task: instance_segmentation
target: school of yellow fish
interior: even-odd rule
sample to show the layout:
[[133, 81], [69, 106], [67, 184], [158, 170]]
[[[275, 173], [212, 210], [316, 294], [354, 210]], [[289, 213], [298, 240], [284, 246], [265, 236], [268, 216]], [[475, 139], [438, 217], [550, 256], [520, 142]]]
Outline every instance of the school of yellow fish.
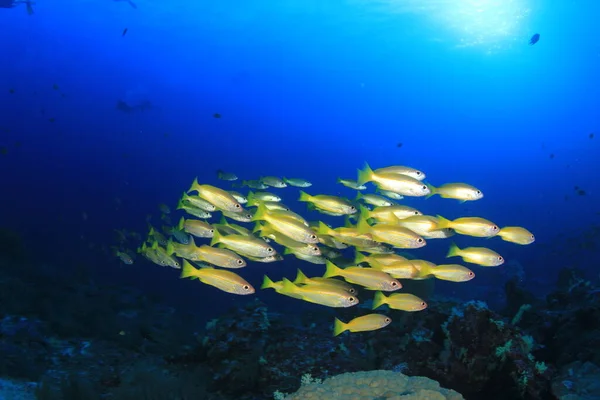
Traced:
[[[425, 173], [410, 167], [393, 166], [372, 170], [366, 163], [356, 180], [338, 179], [339, 183], [358, 192], [355, 201], [332, 195], [311, 195], [301, 190], [312, 185], [308, 180], [266, 176], [257, 180], [243, 181], [240, 186], [252, 189], [246, 197], [238, 192], [200, 183], [196, 179], [180, 199], [178, 208], [195, 218], [181, 218], [179, 225], [162, 233], [151, 227], [147, 241], [138, 249], [139, 253], [156, 264], [181, 269], [181, 278], [195, 279], [229, 293], [243, 295], [255, 293], [255, 288], [234, 270], [247, 267], [247, 260], [266, 263], [282, 261], [284, 255], [290, 254], [307, 262], [326, 265], [322, 276], [308, 277], [299, 269], [295, 280], [285, 279], [275, 282], [265, 275], [261, 289], [273, 289], [279, 294], [329, 307], [350, 307], [360, 303], [355, 285], [374, 292], [372, 309], [376, 309], [383, 305], [393, 309], [414, 312], [425, 309], [427, 305], [423, 299], [408, 293], [394, 293], [402, 288], [401, 280], [438, 279], [455, 282], [466, 282], [476, 277], [472, 270], [460, 264], [436, 265], [426, 260], [406, 258], [396, 253], [396, 249], [417, 249], [425, 246], [428, 240], [447, 238], [455, 234], [484, 238], [497, 236], [506, 241], [526, 245], [534, 242], [534, 235], [525, 228], [513, 226], [501, 227], [481, 217], [465, 217], [449, 220], [441, 216], [424, 215], [416, 209], [396, 202], [406, 197], [429, 197], [435, 195], [464, 202], [483, 199], [483, 191], [464, 183], [448, 183], [437, 187], [424, 183]], [[309, 222], [282, 203], [278, 195], [263, 190], [270, 188], [284, 188], [289, 186], [300, 187], [299, 201], [307, 204], [309, 209], [331, 216], [346, 217], [344, 226], [332, 227], [320, 221]], [[459, 248], [451, 243], [447, 257], [460, 257], [464, 262], [489, 267], [498, 266], [504, 263], [503, 257], [491, 249], [483, 247]], [[384, 315], [374, 313], [358, 317], [346, 323], [335, 318], [333, 331], [334, 337], [345, 331], [355, 332], [376, 330], [389, 325], [392, 319]], [[353, 265], [341, 268], [334, 263], [343, 250], [353, 248], [355, 257]], [[235, 174], [218, 170], [218, 179], [231, 182], [239, 180]], [[361, 193], [367, 183], [375, 184], [377, 194]], [[217, 212], [222, 213], [220, 222], [211, 224], [206, 221]], [[251, 229], [230, 221], [254, 224]], [[211, 243], [198, 246], [195, 240], [204, 240]], [[278, 251], [271, 243], [279, 245], [284, 251]]]

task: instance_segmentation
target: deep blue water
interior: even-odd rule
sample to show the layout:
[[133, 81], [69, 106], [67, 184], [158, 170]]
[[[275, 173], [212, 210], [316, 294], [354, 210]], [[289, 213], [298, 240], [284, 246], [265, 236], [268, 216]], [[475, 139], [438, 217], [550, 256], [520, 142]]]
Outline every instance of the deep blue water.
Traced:
[[[484, 190], [484, 200], [464, 204], [437, 198], [405, 201], [426, 213], [454, 218], [468, 214], [488, 218], [501, 225], [522, 225], [534, 232], [538, 241], [530, 246], [518, 246], [495, 239], [485, 243], [524, 266], [527, 281], [536, 288], [554, 285], [559, 268], [577, 265], [597, 281], [598, 251], [581, 249], [582, 234], [599, 224], [600, 157], [600, 47], [595, 30], [600, 7], [596, 1], [558, 2], [481, 0], [462, 6], [453, 1], [361, 1], [325, 2], [313, 0], [208, 2], [137, 0], [135, 9], [125, 1], [39, 1], [30, 16], [23, 5], [0, 10], [1, 44], [0, 99], [0, 226], [20, 232], [34, 261], [63, 271], [85, 263], [97, 278], [161, 292], [167, 302], [187, 304], [204, 313], [203, 302], [216, 300], [222, 304], [247, 301], [192, 282], [178, 280], [176, 271], [163, 269], [140, 258], [131, 266], [124, 266], [106, 250], [114, 243], [113, 230], [124, 228], [146, 234], [146, 215], [154, 214], [153, 224], [160, 226], [158, 205], [163, 202], [174, 208], [180, 195], [196, 177], [204, 183], [227, 186], [215, 178], [217, 168], [234, 172], [246, 180], [268, 175], [309, 178], [314, 184], [307, 192], [353, 196], [353, 192], [335, 183], [337, 177], [353, 178], [365, 161], [375, 167], [399, 164], [423, 169], [431, 183], [466, 182]], [[323, 268], [286, 258], [284, 263], [249, 265], [243, 275], [258, 287], [264, 274], [293, 277], [298, 266], [319, 274]], [[501, 271], [475, 268], [479, 277], [462, 288], [471, 293], [474, 286], [491, 287], [500, 280]], [[449, 242], [444, 240], [419, 251], [419, 255], [441, 264]], [[297, 201], [297, 188], [275, 190], [298, 212], [319, 219]], [[263, 291], [257, 295], [269, 303], [295, 306], [299, 303]], [[153, 108], [126, 113], [115, 108], [120, 99], [134, 107], [148, 100]], [[458, 286], [441, 283], [439, 289], [451, 294]], [[528, 38], [539, 32], [541, 41], [530, 47]], [[473, 244], [473, 239], [459, 237], [458, 245]], [[578, 196], [575, 185], [586, 193]]]

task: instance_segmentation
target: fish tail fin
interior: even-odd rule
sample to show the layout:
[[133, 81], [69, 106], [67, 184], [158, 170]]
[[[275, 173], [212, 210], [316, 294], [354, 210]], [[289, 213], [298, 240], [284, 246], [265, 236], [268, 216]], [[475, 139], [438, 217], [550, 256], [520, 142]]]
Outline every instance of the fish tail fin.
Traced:
[[190, 263], [186, 260], [184, 259], [182, 264], [182, 268], [180, 278], [197, 278], [197, 276], [198, 270]]
[[359, 186], [371, 181], [372, 181], [374, 173], [373, 171], [368, 164], [366, 162], [362, 170], [358, 170], [357, 186], [358, 185]]
[[166, 252], [166, 254], [170, 256], [174, 254], [175, 252], [174, 245], [172, 239], [170, 238], [167, 243]]
[[[254, 227], [252, 231], [252, 233], [262, 232], [264, 227], [265, 226], [260, 223], [261, 222], [257, 222]], [[264, 235], [259, 235], [262, 236]]]
[[357, 265], [367, 261], [366, 260], [366, 256], [357, 250], [355, 252], [355, 256], [354, 263]]
[[334, 322], [333, 335], [334, 337], [337, 336], [343, 332], [347, 330], [347, 325], [337, 318], [335, 318]]
[[430, 193], [429, 193], [425, 196], [426, 198], [427, 199], [435, 195], [436, 194], [438, 194], [437, 190], [438, 189], [429, 183], [425, 183], [426, 185], [429, 189]]
[[367, 218], [361, 213], [357, 223], [356, 228], [359, 233], [364, 234], [369, 232], [371, 227], [370, 226], [367, 221]]
[[292, 282], [295, 284], [306, 284], [308, 280], [308, 277], [299, 269], [297, 269], [297, 274], [296, 279]]
[[446, 258], [455, 257], [455, 256], [459, 256], [460, 254], [461, 249], [454, 243], [451, 243], [449, 250], [446, 256]]
[[437, 220], [437, 230], [439, 230], [453, 227], [450, 225], [452, 225], [451, 221], [439, 215], [436, 216]]
[[341, 276], [342, 270], [330, 261], [326, 259], [326, 270], [323, 276], [325, 278], [337, 276]]
[[294, 252], [290, 250], [290, 249], [286, 247], [284, 250], [283, 254], [286, 255], [294, 254]]
[[200, 186], [198, 182], [198, 178], [196, 177], [190, 187], [190, 189], [186, 192], [189, 193], [193, 191], [198, 191], [199, 186]]
[[214, 229], [213, 237], [212, 238], [210, 244], [210, 246], [213, 246], [217, 244], [221, 243], [222, 237], [222, 235], [220, 234], [218, 229]]
[[181, 217], [181, 218], [178, 224], [177, 229], [181, 231], [185, 231], [185, 217]]
[[376, 293], [375, 291], [372, 307], [373, 310], [379, 307], [387, 302], [387, 298], [381, 291], [377, 291]]
[[270, 288], [274, 289], [275, 288], [274, 283], [267, 275], [264, 275], [263, 280], [261, 287], [261, 289], [265, 289]]
[[317, 234], [322, 235], [326, 235], [331, 236], [333, 235], [331, 234], [336, 232], [320, 220], [319, 223], [319, 225], [317, 230]]
[[371, 212], [366, 206], [362, 205], [359, 206], [359, 209], [361, 218], [364, 214], [364, 217], [366, 220], [370, 218]]
[[284, 277], [282, 281], [283, 283], [281, 291], [285, 293], [295, 293], [297, 290], [297, 286], [288, 279]]
[[259, 204], [256, 211], [250, 220], [255, 221], [265, 220], [266, 215], [268, 212], [268, 210], [264, 204]]
[[300, 197], [299, 197], [298, 201], [305, 202], [309, 202], [311, 198], [311, 196], [307, 193], [301, 190], [298, 192], [300, 193]]

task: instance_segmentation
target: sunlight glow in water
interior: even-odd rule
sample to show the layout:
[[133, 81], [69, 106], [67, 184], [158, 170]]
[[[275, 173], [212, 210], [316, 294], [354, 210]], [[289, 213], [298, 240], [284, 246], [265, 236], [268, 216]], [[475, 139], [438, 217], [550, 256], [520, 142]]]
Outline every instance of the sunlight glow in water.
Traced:
[[467, 47], [480, 46], [488, 52], [496, 52], [508, 47], [517, 40], [522, 40], [524, 25], [531, 12], [531, 8], [527, 0], [378, 0], [387, 12], [400, 13], [410, 13], [424, 17], [437, 28], [443, 29], [438, 37], [433, 38], [434, 40], [451, 42], [458, 47]]

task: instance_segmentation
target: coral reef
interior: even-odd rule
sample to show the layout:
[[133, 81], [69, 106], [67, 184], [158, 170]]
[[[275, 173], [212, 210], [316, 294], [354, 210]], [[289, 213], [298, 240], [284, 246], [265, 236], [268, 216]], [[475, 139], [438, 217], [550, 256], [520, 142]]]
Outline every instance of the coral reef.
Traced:
[[309, 383], [304, 385], [295, 393], [285, 397], [286, 400], [323, 399], [356, 400], [371, 400], [375, 398], [383, 400], [460, 400], [464, 398], [455, 391], [441, 388], [438, 383], [430, 379], [422, 377], [409, 377], [397, 372], [381, 370], [340, 374], [327, 379], [323, 382]]

